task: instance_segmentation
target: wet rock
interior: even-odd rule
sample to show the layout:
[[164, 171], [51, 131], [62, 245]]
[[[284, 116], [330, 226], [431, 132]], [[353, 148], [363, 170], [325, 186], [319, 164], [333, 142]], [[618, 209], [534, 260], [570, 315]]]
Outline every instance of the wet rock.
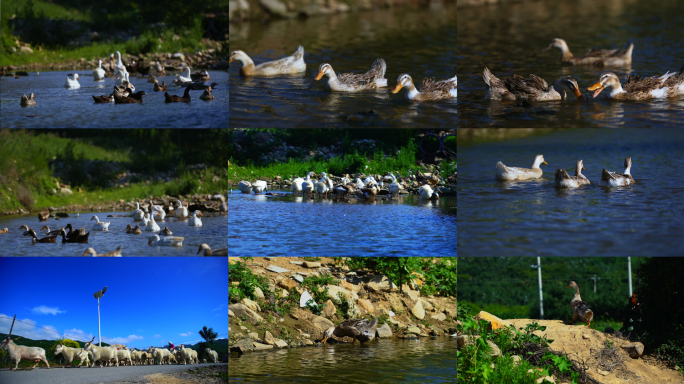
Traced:
[[626, 345], [621, 346], [622, 350], [623, 349], [628, 353], [630, 357], [636, 359], [642, 356], [644, 350], [644, 346], [642, 343], [638, 342], [633, 342], [635, 343], [630, 343]]
[[315, 344], [310, 340], [308, 339], [303, 339], [305, 340], [302, 340], [302, 343], [307, 346], [310, 346]]
[[415, 305], [411, 310], [411, 312], [414, 316], [420, 320], [423, 320], [425, 316], [425, 312], [422, 305], [422, 301], [418, 301]]
[[231, 305], [231, 309], [237, 317], [241, 317], [245, 316], [248, 322], [252, 324], [257, 324], [261, 322], [263, 318], [251, 309], [244, 304], [240, 303]]
[[440, 336], [442, 335], [442, 331], [440, 329], [430, 326], [430, 335], [433, 336]]
[[260, 0], [259, 3], [266, 11], [274, 15], [286, 18], [290, 15], [285, 4], [278, 0]]
[[412, 327], [407, 328], [405, 332], [405, 334], [413, 334], [420, 335], [420, 333], [421, 333], [419, 328], [415, 326], [410, 326]]
[[326, 318], [331, 318], [335, 315], [336, 311], [336, 308], [331, 300], [328, 300], [325, 304], [322, 311], [322, 315]]
[[381, 326], [377, 328], [376, 329], [376, 336], [379, 338], [392, 338], [393, 336], [390, 326], [386, 323]]
[[273, 345], [269, 345], [263, 344], [256, 342], [253, 343], [254, 349], [255, 351], [272, 349], [275, 347]]
[[231, 346], [230, 347], [230, 351], [232, 352], [236, 352], [242, 354], [254, 350], [254, 346], [253, 342], [251, 338], [244, 338], [239, 341]]
[[279, 339], [275, 339], [274, 345], [280, 348], [284, 348], [288, 347], [288, 343], [283, 340]]
[[405, 334], [404, 336], [403, 334], [403, 339], [411, 340], [415, 340], [418, 339], [418, 336], [414, 334]]

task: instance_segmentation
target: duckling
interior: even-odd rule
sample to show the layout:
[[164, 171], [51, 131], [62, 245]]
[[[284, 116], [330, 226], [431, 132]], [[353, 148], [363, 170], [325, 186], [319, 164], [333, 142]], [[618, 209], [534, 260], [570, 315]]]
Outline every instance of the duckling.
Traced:
[[154, 83], [154, 87], [153, 89], [155, 92], [166, 91], [168, 90], [168, 88], [165, 84], [165, 81], [162, 82], [161, 87], [159, 84], [157, 80], [155, 79]]
[[27, 96], [23, 94], [21, 100], [20, 104], [22, 107], [31, 106], [35, 105], [36, 103], [34, 99], [34, 93], [31, 93], [28, 98]]
[[190, 94], [190, 87], [186, 87], [183, 97], [181, 97], [174, 95], [169, 95], [168, 92], [165, 92], [165, 101], [166, 103], [175, 102], [189, 102], [191, 101]]

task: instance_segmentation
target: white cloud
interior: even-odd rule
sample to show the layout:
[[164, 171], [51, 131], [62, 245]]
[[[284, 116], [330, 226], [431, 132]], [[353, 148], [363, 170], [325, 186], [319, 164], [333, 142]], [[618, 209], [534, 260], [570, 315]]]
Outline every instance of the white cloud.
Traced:
[[[20, 336], [35, 340], [43, 339], [52, 340], [58, 338], [59, 335], [54, 327], [49, 325], [38, 325], [35, 320], [27, 319], [17, 319], [12, 330], [12, 335]], [[12, 324], [12, 317], [5, 314], [0, 313], [0, 333], [8, 334]]]
[[43, 315], [50, 314], [55, 315], [63, 313], [66, 313], [66, 310], [61, 310], [57, 307], [49, 307], [42, 305], [29, 309], [35, 314]]
[[94, 335], [90, 333], [86, 334], [84, 331], [74, 328], [73, 329], [65, 330], [64, 335], [64, 337], [69, 339], [81, 341], [89, 341], [94, 338], [93, 337]]
[[185, 337], [189, 336], [193, 334], [193, 332], [190, 332], [186, 333], [181, 333], [180, 335], [184, 337]]
[[218, 307], [216, 308], [212, 311], [212, 312], [220, 310], [226, 305], [222, 304]]
[[133, 334], [126, 337], [120, 337], [110, 338], [105, 336], [102, 338], [104, 342], [111, 344], [125, 344], [138, 340], [142, 340], [145, 338], [144, 337], [136, 335]]
[[158, 338], [162, 336], [158, 334], [153, 336], [154, 338]]

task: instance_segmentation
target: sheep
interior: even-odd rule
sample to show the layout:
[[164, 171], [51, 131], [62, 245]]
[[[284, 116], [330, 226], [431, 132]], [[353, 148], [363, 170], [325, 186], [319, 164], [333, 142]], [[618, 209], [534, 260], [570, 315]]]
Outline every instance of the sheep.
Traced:
[[217, 352], [210, 349], [211, 348], [206, 348], [205, 351], [206, 354], [213, 360], [214, 364], [218, 364], [218, 354]]
[[110, 347], [106, 347], [112, 349], [116, 351], [116, 353], [118, 361], [121, 361], [124, 366], [126, 361], [131, 362], [131, 355], [129, 350], [125, 349], [118, 349], [114, 348]]
[[63, 367], [65, 369], [67, 364], [73, 366], [73, 361], [76, 356], [80, 361], [78, 367], [80, 368], [85, 360], [87, 366], [89, 365], [88, 352], [81, 348], [72, 348], [64, 345], [60, 343], [55, 348], [54, 354], [57, 355], [61, 353], [66, 362]]
[[171, 353], [169, 350], [160, 348], [150, 347], [147, 351], [153, 355], [154, 362], [156, 363], [157, 360], [159, 360], [160, 364], [164, 364], [165, 360], [168, 363]]
[[11, 340], [9, 334], [0, 345], [0, 350], [5, 349], [9, 352], [10, 358], [10, 367], [12, 360], [16, 361], [15, 367], [12, 371], [16, 371], [19, 363], [22, 359], [27, 360], [34, 361], [37, 363], [30, 369], [33, 370], [38, 365], [41, 360], [46, 363], [48, 370], [50, 368], [46, 358], [45, 351], [43, 348], [35, 347], [31, 347], [16, 345], [13, 341], [20, 339], [18, 338]]
[[187, 349], [182, 345], [181, 344], [180, 349], [181, 355], [185, 365], [189, 359], [190, 363], [191, 364], [195, 363], [199, 363], [199, 362], [196, 351], [191, 349]]
[[118, 359], [118, 355], [116, 349], [105, 347], [99, 347], [92, 344], [94, 337], [85, 345], [84, 350], [88, 351], [91, 356], [92, 360], [92, 364], [90, 368], [94, 367], [96, 361], [100, 361], [100, 367], [103, 367], [104, 363], [108, 362], [112, 359], [114, 359], [117, 367], [119, 366]]

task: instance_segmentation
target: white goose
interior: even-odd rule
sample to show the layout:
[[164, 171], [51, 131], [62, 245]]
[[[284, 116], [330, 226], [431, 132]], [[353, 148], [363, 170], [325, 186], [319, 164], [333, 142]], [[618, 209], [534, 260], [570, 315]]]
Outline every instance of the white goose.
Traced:
[[196, 216], [202, 216], [202, 215], [201, 211], [197, 210], [195, 211], [194, 211], [192, 216], [189, 221], [189, 225], [192, 226], [202, 227], [202, 222], [200, 218]]
[[332, 190], [334, 186], [332, 180], [329, 178], [328, 178], [326, 173], [325, 172], [321, 172], [321, 175], [326, 179], [327, 185], [329, 190]]
[[104, 80], [105, 72], [102, 68], [102, 60], [99, 60], [99, 66], [94, 71], [93, 69], [93, 74], [94, 80], [98, 81], [100, 80]]
[[121, 55], [119, 51], [116, 51], [118, 59], [115, 67], [114, 74], [120, 73], [122, 75], [127, 72], [127, 71], [121, 60]]
[[265, 181], [258, 180], [254, 182], [254, 184], [252, 186], [252, 190], [253, 190], [255, 194], [262, 194], [264, 190], [267, 191], [268, 191], [267, 184]]
[[252, 188], [251, 182], [245, 181], [244, 180], [239, 182], [238, 186], [241, 192], [249, 194], [251, 192]]
[[182, 246], [182, 242], [184, 241], [184, 237], [172, 236], [161, 238], [156, 234], [148, 238], [148, 245], [153, 246], [178, 246], [178, 247]]
[[95, 220], [96, 220], [96, 222], [93, 226], [93, 230], [100, 231], [108, 231], [108, 228], [110, 224], [110, 222], [100, 222], [98, 217], [97, 216], [93, 216], [90, 221]]
[[421, 194], [421, 199], [426, 199], [426, 200], [431, 198], [433, 194], [433, 191], [429, 184], [427, 184], [423, 186], [419, 189], [420, 196]]
[[135, 209], [132, 213], [132, 216], [134, 221], [141, 221], [144, 219], [145, 213], [141, 210], [138, 202], [136, 202], [136, 211]]
[[310, 172], [307, 176], [306, 180], [302, 183], [302, 189], [303, 193], [308, 193], [310, 198], [314, 189], [314, 185], [313, 181], [310, 180], [310, 176], [311, 176], [313, 172]]
[[125, 81], [123, 83], [126, 87], [131, 89], [134, 93], [135, 91], [135, 87], [131, 82], [130, 84], [129, 78], [129, 74], [127, 71], [124, 76], [125, 77]]
[[149, 214], [147, 213], [145, 213], [141, 221], [141, 226], [147, 226], [148, 223], [150, 219], [149, 218]]
[[388, 187], [391, 194], [393, 196], [396, 194], [398, 194], [401, 188], [401, 184], [397, 183], [396, 177], [390, 172], [388, 173], [392, 180], [392, 182]]
[[127, 80], [126, 79], [126, 74], [128, 73], [124, 67], [123, 71], [119, 72], [115, 75], [116, 79], [115, 83], [116, 85], [120, 85], [124, 84]]
[[[300, 177], [296, 178], [293, 182], [292, 187], [293, 194], [302, 193], [302, 185], [304, 181], [304, 179]], [[315, 176], [315, 172], [308, 172], [308, 177], [313, 176], [311, 175]]]
[[[78, 74], [68, 74], [66, 80], [65, 84], [65, 88], [80, 88], [80, 83], [78, 82], [79, 76]], [[69, 76], [73, 76], [73, 79], [69, 78]]]
[[191, 71], [190, 67], [186, 67], [188, 75], [187, 77], [184, 77], [179, 74], [176, 75], [179, 81], [184, 82], [192, 82], [191, 75]]
[[325, 194], [325, 195], [327, 199], [327, 194], [330, 189], [327, 182], [328, 180], [327, 178], [324, 174], [322, 177], [316, 185], [316, 188], [319, 195]]
[[151, 212], [153, 216], [156, 215], [158, 220], [162, 221], [166, 218], [166, 213], [161, 205], [155, 205], [150, 201], [151, 208]]
[[161, 230], [161, 229], [154, 219], [154, 215], [152, 214], [150, 219], [147, 223], [145, 230], [146, 231], [153, 232], [157, 232]]
[[365, 188], [365, 185], [361, 179], [357, 177], [355, 181], [356, 183], [356, 188], [358, 189]]
[[180, 200], [177, 200], [178, 207], [175, 211], [175, 213], [176, 217], [180, 218], [183, 217], [187, 217], [189, 216], [189, 212], [187, 207], [183, 206]]

